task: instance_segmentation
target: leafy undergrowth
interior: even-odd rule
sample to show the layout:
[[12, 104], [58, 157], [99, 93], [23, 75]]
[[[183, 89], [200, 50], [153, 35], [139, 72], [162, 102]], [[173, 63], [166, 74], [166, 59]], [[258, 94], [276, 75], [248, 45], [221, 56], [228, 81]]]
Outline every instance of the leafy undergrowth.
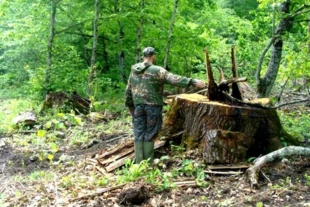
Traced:
[[[79, 116], [72, 114], [54, 113], [40, 118], [37, 128], [29, 130], [23, 128], [15, 129], [10, 122], [2, 122], [6, 125], [1, 127], [5, 135], [0, 140], [0, 206], [119, 206], [119, 196], [122, 191], [131, 187], [144, 186], [148, 191], [148, 197], [141, 206], [282, 206], [310, 206], [310, 158], [293, 157], [288, 161], [270, 165], [263, 169], [264, 175], [260, 181], [260, 188], [256, 190], [250, 188], [243, 171], [237, 175], [227, 175], [217, 176], [213, 174], [208, 174], [207, 167], [197, 155], [195, 151], [185, 153], [183, 147], [171, 145], [156, 152], [156, 159], [153, 165], [144, 162], [138, 165], [129, 160], [124, 167], [112, 173], [106, 173], [101, 169], [88, 163], [87, 159], [96, 152], [105, 148], [112, 148], [126, 140], [132, 138], [131, 117], [121, 114], [116, 117], [107, 113], [103, 114], [94, 113], [89, 116]], [[4, 111], [8, 116], [6, 120], [12, 119], [13, 115], [17, 113], [7, 103]], [[290, 114], [284, 114], [289, 118], [297, 118]], [[308, 121], [302, 114], [303, 122]], [[110, 138], [115, 138], [114, 142], [109, 142]], [[286, 119], [284, 123], [290, 123]], [[27, 104], [22, 106], [23, 110]]]

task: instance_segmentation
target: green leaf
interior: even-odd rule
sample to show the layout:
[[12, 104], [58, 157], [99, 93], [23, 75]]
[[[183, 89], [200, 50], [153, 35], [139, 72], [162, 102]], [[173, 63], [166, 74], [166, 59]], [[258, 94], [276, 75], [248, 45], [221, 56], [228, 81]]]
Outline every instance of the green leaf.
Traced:
[[40, 138], [47, 136], [46, 135], [46, 131], [44, 130], [38, 130], [37, 132], [37, 136]]
[[51, 129], [52, 125], [52, 123], [53, 122], [49, 121], [43, 126], [47, 129]]
[[52, 161], [54, 157], [54, 155], [52, 154], [48, 154], [47, 157], [49, 161]]
[[55, 143], [51, 142], [53, 143], [50, 143], [50, 147], [53, 153], [59, 152], [58, 151], [58, 147]]

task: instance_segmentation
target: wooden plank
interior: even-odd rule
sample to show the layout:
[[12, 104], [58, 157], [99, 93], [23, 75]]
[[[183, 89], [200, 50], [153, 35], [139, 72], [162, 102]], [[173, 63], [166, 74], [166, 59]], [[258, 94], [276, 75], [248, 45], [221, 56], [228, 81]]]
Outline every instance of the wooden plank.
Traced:
[[250, 167], [247, 165], [241, 165], [237, 166], [239, 165], [229, 166], [221, 165], [217, 165], [213, 166], [211, 165], [206, 167], [210, 170], [238, 170], [243, 169], [247, 169]]
[[[105, 167], [105, 170], [108, 172], [110, 172], [124, 165], [126, 160], [129, 159], [134, 159], [135, 155], [136, 154], [132, 153], [112, 163]], [[154, 148], [155, 150], [165, 145], [166, 141], [165, 140], [161, 141], [163, 140], [156, 140], [154, 144]]]
[[185, 187], [183, 186], [189, 187], [193, 187], [197, 186], [195, 179], [194, 181], [181, 181], [175, 182], [173, 183], [179, 187]]
[[225, 175], [238, 175], [242, 174], [242, 172], [230, 171], [226, 172], [216, 171], [207, 170], [209, 171], [204, 171], [205, 173], [210, 174]]
[[112, 155], [116, 153], [122, 149], [127, 148], [133, 147], [134, 143], [132, 139], [130, 142], [126, 142], [126, 143], [110, 151], [104, 153], [94, 158], [99, 159], [100, 159], [111, 156]]
[[166, 144], [166, 140], [155, 140], [154, 147], [155, 150], [165, 145]]
[[116, 155], [117, 156], [110, 157], [109, 159], [103, 160], [102, 159], [98, 161], [103, 165], [103, 166], [119, 159], [133, 152], [134, 151], [134, 147], [130, 148], [121, 153]]
[[105, 168], [106, 171], [109, 172], [110, 172], [124, 165], [126, 160], [129, 159], [133, 159], [135, 157], [135, 153], [132, 153], [130, 154], [125, 157], [121, 158], [122, 159], [115, 161], [117, 162], [112, 163], [106, 167]]

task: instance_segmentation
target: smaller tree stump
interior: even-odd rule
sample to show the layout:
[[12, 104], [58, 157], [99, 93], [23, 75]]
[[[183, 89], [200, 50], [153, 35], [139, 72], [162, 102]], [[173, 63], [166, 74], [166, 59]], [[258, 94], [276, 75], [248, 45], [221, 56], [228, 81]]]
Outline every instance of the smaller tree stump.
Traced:
[[37, 125], [37, 114], [33, 111], [29, 111], [25, 112], [21, 112], [18, 116], [13, 119], [13, 121], [16, 127], [19, 127], [20, 125], [28, 127], [33, 127], [36, 123]]

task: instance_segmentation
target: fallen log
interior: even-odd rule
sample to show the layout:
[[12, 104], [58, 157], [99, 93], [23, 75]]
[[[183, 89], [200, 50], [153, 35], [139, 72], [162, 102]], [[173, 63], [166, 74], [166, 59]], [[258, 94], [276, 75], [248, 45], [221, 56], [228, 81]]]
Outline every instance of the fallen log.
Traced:
[[290, 147], [285, 147], [270, 153], [264, 156], [260, 157], [254, 161], [254, 165], [247, 170], [246, 172], [247, 178], [249, 181], [251, 188], [257, 188], [259, 187], [258, 180], [259, 174], [262, 168], [268, 163], [273, 162], [277, 160], [280, 160], [285, 157], [294, 155], [305, 156], [310, 156], [310, 148], [305, 147], [293, 146], [288, 146]]

